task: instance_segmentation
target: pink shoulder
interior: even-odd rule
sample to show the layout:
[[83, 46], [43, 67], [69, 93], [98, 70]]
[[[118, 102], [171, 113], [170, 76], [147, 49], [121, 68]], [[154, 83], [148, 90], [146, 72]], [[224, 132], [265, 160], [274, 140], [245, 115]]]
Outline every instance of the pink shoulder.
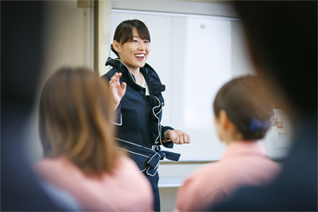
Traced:
[[54, 162], [50, 159], [44, 158], [40, 160], [33, 164], [33, 169], [37, 171], [39, 171], [45, 169], [50, 169], [51, 166], [54, 166]]
[[122, 157], [121, 155], [119, 159], [121, 167], [122, 168], [128, 169], [127, 168], [132, 170], [139, 171], [139, 169], [137, 165], [133, 160], [128, 157], [124, 155]]
[[61, 156], [62, 157], [52, 158], [44, 158], [38, 161], [34, 164], [33, 165], [33, 169], [37, 174], [41, 176], [46, 177], [50, 175], [55, 176], [59, 174], [64, 172], [64, 170], [68, 170], [70, 172], [77, 168], [69, 162], [65, 157]]
[[144, 174], [141, 171], [137, 165], [133, 160], [126, 156], [121, 156], [119, 160], [120, 160], [120, 166], [118, 167], [118, 171], [125, 175], [129, 176], [130, 180], [133, 179], [133, 178], [137, 180], [135, 183], [137, 182], [139, 183], [148, 184], [148, 181]]

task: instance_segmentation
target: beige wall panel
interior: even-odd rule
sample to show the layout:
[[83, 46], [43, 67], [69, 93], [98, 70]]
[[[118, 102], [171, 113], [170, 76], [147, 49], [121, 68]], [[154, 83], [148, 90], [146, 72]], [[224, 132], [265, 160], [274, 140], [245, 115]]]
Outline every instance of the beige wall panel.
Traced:
[[47, 78], [59, 68], [63, 66], [80, 66], [84, 65], [84, 8], [77, 8], [77, 1], [71, 0], [73, 1], [48, 1], [46, 2], [45, 32], [44, 43], [45, 49], [44, 54], [45, 52], [43, 67], [43, 73], [41, 81], [39, 85], [38, 96], [37, 101], [36, 99], [34, 110], [26, 127], [25, 133], [29, 141], [27, 147], [31, 161], [36, 161], [42, 157], [42, 149], [40, 143], [38, 132], [38, 103], [41, 90]]
[[72, 66], [79, 66], [84, 64], [83, 58], [84, 42], [84, 16], [83, 9], [77, 7], [77, 1], [71, 0], [73, 1], [48, 1], [46, 5], [46, 18], [45, 43], [45, 54], [46, 52], [44, 68], [47, 75], [51, 74], [58, 68], [65, 65]]

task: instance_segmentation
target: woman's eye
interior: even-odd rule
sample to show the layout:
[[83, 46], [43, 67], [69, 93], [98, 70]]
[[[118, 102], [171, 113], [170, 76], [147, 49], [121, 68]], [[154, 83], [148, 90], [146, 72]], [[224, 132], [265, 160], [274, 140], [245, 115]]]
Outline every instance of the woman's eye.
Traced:
[[144, 43], [149, 43], [149, 41], [148, 40], [144, 40]]
[[138, 42], [138, 40], [133, 40], [133, 42]]

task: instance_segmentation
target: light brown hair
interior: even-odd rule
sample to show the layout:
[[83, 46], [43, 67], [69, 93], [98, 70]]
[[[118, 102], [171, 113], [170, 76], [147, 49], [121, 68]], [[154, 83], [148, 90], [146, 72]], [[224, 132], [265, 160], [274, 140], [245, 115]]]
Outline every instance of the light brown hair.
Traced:
[[217, 118], [221, 109], [225, 110], [228, 117], [242, 135], [244, 140], [254, 140], [263, 138], [270, 126], [269, 120], [273, 113], [274, 106], [272, 97], [268, 91], [267, 87], [261, 79], [257, 76], [248, 75], [246, 76], [240, 77], [233, 79], [221, 87], [216, 96], [213, 104], [214, 114]]
[[41, 94], [39, 110], [39, 127], [40, 137], [45, 157], [54, 157], [64, 155], [84, 172], [89, 175], [93, 174], [98, 175], [106, 172], [111, 173], [116, 164], [117, 159], [120, 153], [115, 146], [114, 133], [114, 127], [112, 123], [114, 116], [112, 109], [114, 105], [109, 101], [110, 95], [107, 82], [99, 77], [90, 70], [83, 68], [71, 68], [65, 67], [60, 69], [50, 77], [44, 86]]

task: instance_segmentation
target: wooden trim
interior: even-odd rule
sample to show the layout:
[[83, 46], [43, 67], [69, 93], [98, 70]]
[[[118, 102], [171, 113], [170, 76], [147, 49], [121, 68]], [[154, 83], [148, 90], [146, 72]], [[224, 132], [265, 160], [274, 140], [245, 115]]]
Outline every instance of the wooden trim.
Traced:
[[98, 66], [99, 62], [99, 48], [100, 50], [99, 43], [99, 7], [100, 5], [98, 0], [95, 0], [94, 3], [94, 63], [93, 61], [94, 72], [98, 74], [99, 73], [98, 69], [99, 70]]
[[78, 8], [93, 7], [93, 1], [91, 0], [77, 0], [77, 6]]

